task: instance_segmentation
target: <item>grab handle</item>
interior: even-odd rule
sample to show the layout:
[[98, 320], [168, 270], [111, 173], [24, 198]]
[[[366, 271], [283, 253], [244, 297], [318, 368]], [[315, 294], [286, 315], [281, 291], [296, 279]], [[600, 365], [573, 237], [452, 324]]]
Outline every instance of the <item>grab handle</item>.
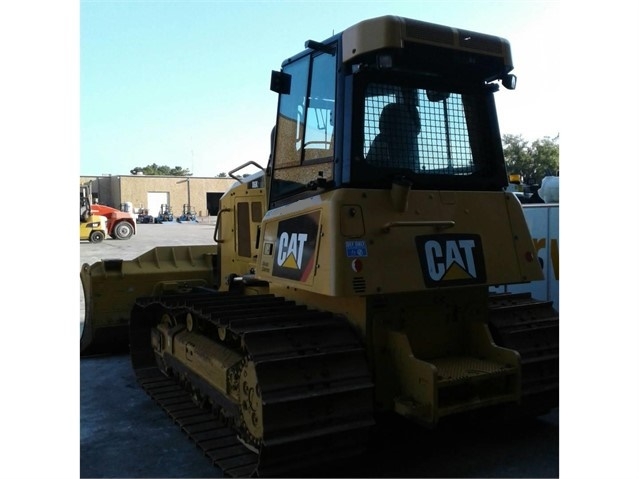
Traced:
[[221, 221], [221, 214], [233, 211], [229, 208], [224, 208], [220, 210], [219, 210], [216, 222], [213, 239], [216, 243], [220, 244], [224, 242], [224, 240], [218, 238], [218, 235], [219, 225]]
[[388, 222], [382, 226], [382, 231], [385, 233], [390, 233], [391, 228], [402, 227], [432, 227], [436, 229], [445, 229], [450, 228], [455, 226], [455, 221], [402, 221]]

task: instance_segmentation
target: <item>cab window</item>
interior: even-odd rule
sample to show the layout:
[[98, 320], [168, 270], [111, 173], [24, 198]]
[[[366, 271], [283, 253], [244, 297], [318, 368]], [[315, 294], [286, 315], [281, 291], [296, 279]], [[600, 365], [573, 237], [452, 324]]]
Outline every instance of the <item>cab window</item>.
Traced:
[[277, 130], [273, 166], [273, 180], [271, 192], [271, 201], [279, 201], [284, 198], [308, 190], [308, 186], [320, 178], [329, 181], [333, 179], [335, 90], [336, 57], [325, 52], [306, 56], [286, 66], [283, 71], [291, 76], [291, 85], [290, 94], [281, 96], [277, 124]]

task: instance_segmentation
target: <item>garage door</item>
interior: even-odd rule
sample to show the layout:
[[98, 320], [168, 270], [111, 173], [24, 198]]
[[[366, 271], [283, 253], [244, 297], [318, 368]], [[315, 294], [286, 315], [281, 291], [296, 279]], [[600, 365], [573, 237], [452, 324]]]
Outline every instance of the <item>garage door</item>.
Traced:
[[147, 203], [149, 211], [149, 214], [155, 217], [159, 215], [160, 210], [162, 204], [169, 204], [169, 192], [147, 192]]

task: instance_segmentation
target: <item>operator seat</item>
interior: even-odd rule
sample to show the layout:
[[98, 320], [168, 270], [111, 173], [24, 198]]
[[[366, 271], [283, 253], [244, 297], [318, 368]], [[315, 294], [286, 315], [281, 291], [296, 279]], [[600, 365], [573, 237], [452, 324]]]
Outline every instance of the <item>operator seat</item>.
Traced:
[[379, 128], [380, 132], [373, 141], [366, 157], [366, 162], [371, 165], [379, 167], [407, 168], [416, 171], [418, 167], [418, 161], [419, 157], [417, 139], [420, 130], [419, 117], [416, 107], [398, 103], [390, 103], [384, 107], [379, 119]]

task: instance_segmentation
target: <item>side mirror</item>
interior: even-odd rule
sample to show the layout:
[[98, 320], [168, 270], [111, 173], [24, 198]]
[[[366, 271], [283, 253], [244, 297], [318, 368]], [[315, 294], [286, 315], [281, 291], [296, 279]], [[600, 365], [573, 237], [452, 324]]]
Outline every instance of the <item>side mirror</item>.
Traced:
[[272, 71], [271, 77], [270, 90], [279, 94], [290, 94], [291, 84], [291, 75], [280, 71]]
[[502, 83], [505, 88], [510, 90], [514, 90], [516, 88], [517, 78], [516, 76], [512, 74], [507, 74], [509, 75], [505, 75], [502, 79]]

